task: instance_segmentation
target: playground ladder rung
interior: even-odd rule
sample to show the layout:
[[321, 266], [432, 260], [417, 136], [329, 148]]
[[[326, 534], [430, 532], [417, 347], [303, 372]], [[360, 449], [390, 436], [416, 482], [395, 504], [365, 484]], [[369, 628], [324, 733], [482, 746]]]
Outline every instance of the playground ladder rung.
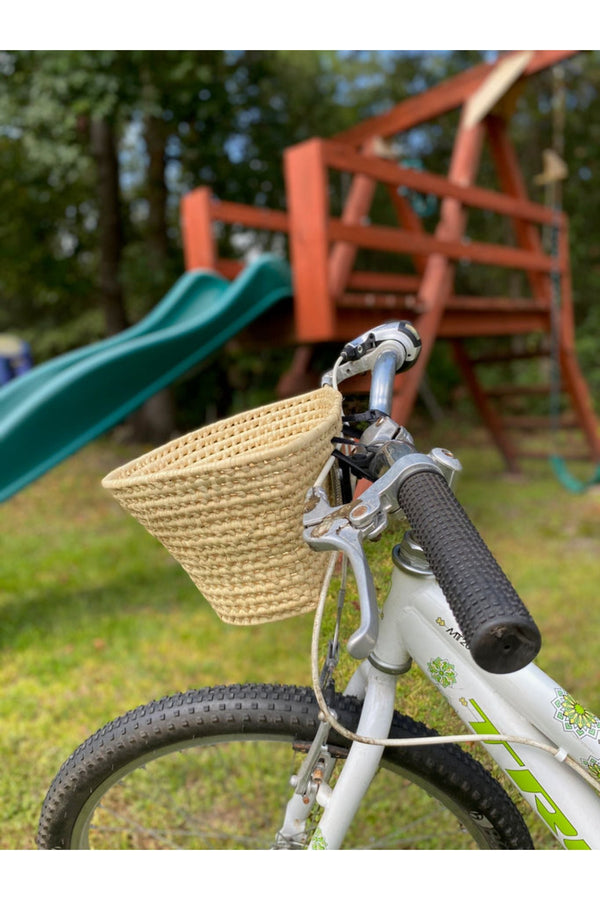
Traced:
[[341, 309], [403, 309], [414, 310], [419, 306], [414, 297], [388, 293], [377, 293], [373, 292], [364, 294], [354, 293], [346, 293], [338, 299], [336, 306]]
[[491, 353], [487, 356], [478, 356], [472, 357], [470, 361], [472, 366], [483, 366], [495, 363], [504, 363], [517, 362], [530, 359], [542, 359], [550, 356], [550, 350], [543, 347], [539, 347], [535, 350], [528, 350], [516, 351], [513, 353]]
[[496, 397], [500, 398], [518, 396], [526, 396], [530, 395], [535, 396], [550, 396], [552, 389], [550, 385], [543, 384], [529, 385], [521, 385], [508, 384], [504, 385], [497, 385], [484, 388], [486, 394], [491, 397]]
[[[502, 418], [502, 424], [505, 428], [512, 429], [520, 429], [525, 431], [551, 429], [555, 427], [557, 423], [551, 417], [545, 416], [506, 416]], [[561, 417], [558, 424], [561, 428], [580, 428], [579, 423], [575, 417], [570, 415]]]
[[[391, 289], [386, 291], [378, 286], [370, 289], [366, 288], [364, 292], [352, 291], [345, 292], [336, 301], [336, 308], [375, 308], [373, 309], [396, 307], [401, 308], [405, 307], [417, 311], [424, 311], [425, 307], [423, 301], [419, 300], [417, 288], [403, 292], [395, 292]], [[512, 301], [501, 298], [492, 298], [460, 296], [450, 296], [445, 303], [446, 310], [459, 312], [488, 313], [499, 312], [507, 315], [511, 313], [544, 312], [549, 310], [549, 305], [536, 300], [525, 299]]]
[[[568, 453], [561, 453], [561, 458], [566, 461], [575, 462], [590, 462], [590, 455], [589, 450], [582, 449], [580, 452], [571, 451]], [[547, 460], [549, 456], [549, 452], [528, 450], [521, 448], [518, 455], [522, 458]]]

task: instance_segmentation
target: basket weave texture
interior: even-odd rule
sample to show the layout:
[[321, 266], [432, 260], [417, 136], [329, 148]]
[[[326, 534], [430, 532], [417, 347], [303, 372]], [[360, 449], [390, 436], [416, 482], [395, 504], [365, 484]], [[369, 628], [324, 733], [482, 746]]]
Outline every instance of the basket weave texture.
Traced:
[[302, 538], [302, 519], [306, 491], [313, 485], [332, 452], [331, 439], [341, 431], [341, 394], [328, 386], [309, 393], [245, 412], [182, 436], [112, 471], [101, 481], [118, 502], [161, 542], [184, 569], [223, 621], [230, 624], [249, 625], [284, 619], [315, 609], [330, 554], [311, 551]]

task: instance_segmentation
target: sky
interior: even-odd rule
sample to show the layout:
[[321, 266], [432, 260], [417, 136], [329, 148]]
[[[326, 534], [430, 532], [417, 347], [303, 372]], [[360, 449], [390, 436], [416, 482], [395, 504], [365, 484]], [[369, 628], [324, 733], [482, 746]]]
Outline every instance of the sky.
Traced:
[[3, 46], [12, 49], [352, 49], [478, 49], [492, 45], [506, 49], [521, 49], [533, 46], [543, 49], [566, 49], [566, 45], [585, 48], [586, 27], [590, 12], [589, 0], [571, 0], [566, 16], [564, 4], [548, 4], [541, 10], [538, 4], [507, 0], [499, 7], [482, 7], [480, 0], [456, 0], [452, 3], [430, 0], [426, 3], [390, 2], [386, 0], [304, 0], [300, 5], [278, 0], [191, 2], [173, 0], [167, 5], [157, 0], [103, 0], [97, 15], [82, 15], [82, 4], [73, 0], [56, 0], [52, 3], [36, 4], [34, 16], [29, 3], [11, 4], [2, 12]]

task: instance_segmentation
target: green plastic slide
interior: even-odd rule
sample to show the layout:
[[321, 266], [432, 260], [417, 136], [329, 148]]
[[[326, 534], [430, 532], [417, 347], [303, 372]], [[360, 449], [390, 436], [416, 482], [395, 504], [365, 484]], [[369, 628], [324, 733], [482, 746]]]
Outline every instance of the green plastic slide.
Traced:
[[35, 368], [0, 388], [0, 502], [7, 499], [92, 440], [120, 422], [149, 398], [203, 360], [281, 299], [293, 296], [289, 265], [279, 257], [264, 254], [247, 268], [231, 283], [213, 272], [197, 271], [184, 274], [157, 306], [139, 323], [115, 336], [56, 358]]

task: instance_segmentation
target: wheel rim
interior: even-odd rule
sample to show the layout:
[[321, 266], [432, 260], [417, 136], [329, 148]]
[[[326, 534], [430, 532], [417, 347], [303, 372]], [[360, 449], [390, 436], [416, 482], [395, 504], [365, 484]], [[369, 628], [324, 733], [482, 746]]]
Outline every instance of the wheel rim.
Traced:
[[[71, 839], [73, 849], [256, 849], [271, 847], [284, 818], [285, 806], [291, 794], [289, 779], [298, 770], [303, 754], [295, 752], [288, 735], [239, 735], [182, 742], [151, 752], [120, 768], [94, 790], [76, 818]], [[374, 780], [343, 845], [358, 849], [464, 849], [494, 846], [495, 832], [486, 820], [469, 813], [441, 791], [397, 766], [387, 763]], [[315, 828], [321, 810], [317, 808], [308, 828]]]

